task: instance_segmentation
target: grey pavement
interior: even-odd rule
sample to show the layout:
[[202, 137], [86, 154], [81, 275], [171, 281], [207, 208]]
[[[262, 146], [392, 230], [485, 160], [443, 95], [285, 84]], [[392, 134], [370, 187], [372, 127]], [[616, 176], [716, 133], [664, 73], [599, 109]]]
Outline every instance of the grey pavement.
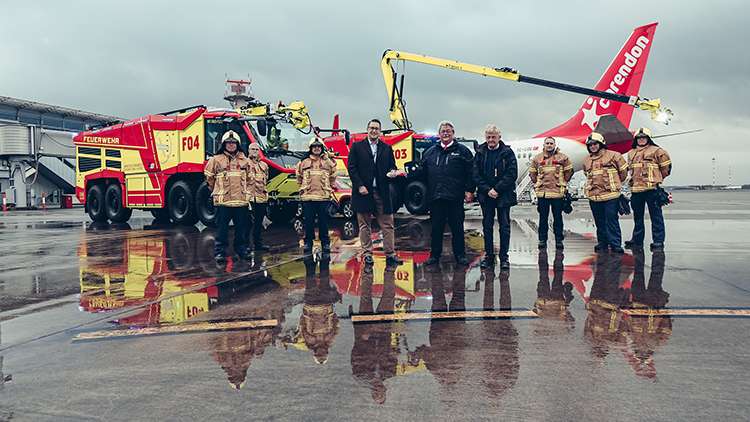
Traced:
[[[748, 420], [750, 296], [749, 192], [674, 192], [675, 203], [666, 208], [667, 242], [666, 253], [593, 254], [594, 230], [587, 205], [580, 201], [566, 220], [565, 251], [557, 254], [552, 243], [546, 253], [537, 251], [535, 208], [528, 206], [514, 207], [509, 271], [479, 269], [482, 250], [481, 224], [476, 208], [468, 211], [465, 235], [471, 266], [457, 267], [450, 258], [450, 235], [445, 236], [444, 256], [439, 266], [427, 267], [430, 221], [402, 214], [397, 217], [397, 248], [404, 265], [388, 268], [380, 251], [370, 270], [357, 257], [357, 240], [341, 220], [332, 226], [333, 252], [330, 260], [302, 255], [297, 235], [287, 226], [271, 226], [265, 235], [272, 251], [249, 262], [230, 260], [224, 267], [212, 263], [213, 230], [203, 227], [181, 228], [153, 225], [148, 214], [137, 212], [127, 226], [92, 225], [80, 209], [0, 213], [0, 420], [429, 420]], [[146, 335], [148, 330], [243, 323], [249, 321], [276, 321], [272, 327]], [[463, 317], [463, 311], [512, 311], [513, 318]], [[405, 321], [388, 318], [422, 313], [427, 319]], [[623, 238], [632, 230], [632, 219], [622, 218]], [[106, 337], [123, 329], [132, 329], [127, 337]], [[352, 317], [380, 319], [384, 321], [356, 322]], [[78, 340], [82, 334], [98, 339]]]

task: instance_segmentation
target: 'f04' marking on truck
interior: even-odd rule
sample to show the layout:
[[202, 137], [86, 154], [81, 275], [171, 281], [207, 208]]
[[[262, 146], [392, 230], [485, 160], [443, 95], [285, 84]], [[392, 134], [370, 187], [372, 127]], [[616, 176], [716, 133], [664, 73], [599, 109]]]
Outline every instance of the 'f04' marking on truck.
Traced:
[[200, 144], [199, 143], [199, 135], [194, 136], [196, 137], [190, 136], [183, 136], [182, 139], [182, 149], [183, 151], [188, 150], [199, 149]]

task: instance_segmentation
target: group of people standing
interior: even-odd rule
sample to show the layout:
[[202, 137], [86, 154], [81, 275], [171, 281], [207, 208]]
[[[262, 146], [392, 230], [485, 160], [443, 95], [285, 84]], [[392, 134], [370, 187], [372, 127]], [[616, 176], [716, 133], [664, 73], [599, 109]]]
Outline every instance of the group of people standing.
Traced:
[[[502, 141], [500, 130], [492, 123], [485, 128], [485, 143], [479, 145], [474, 154], [465, 146], [455, 140], [455, 125], [449, 121], [442, 121], [438, 126], [439, 142], [425, 151], [413, 168], [416, 176], [426, 182], [432, 229], [430, 255], [425, 265], [437, 265], [442, 254], [444, 228], [448, 224], [452, 237], [452, 252], [458, 265], [467, 265], [464, 238], [464, 202], [473, 202], [475, 193], [481, 207], [485, 255], [480, 264], [482, 268], [494, 267], [497, 255], [502, 269], [509, 269], [510, 208], [517, 204], [516, 186], [518, 167], [515, 152]], [[641, 128], [635, 134], [627, 162], [620, 153], [609, 150], [602, 134], [592, 132], [585, 142], [589, 154], [584, 160], [583, 169], [587, 178], [586, 190], [597, 231], [596, 251], [623, 253], [618, 213], [622, 184], [629, 175], [635, 226], [631, 240], [625, 242], [625, 247], [636, 249], [643, 247], [645, 231], [644, 219], [645, 207], [649, 210], [653, 235], [652, 249], [663, 249], [665, 232], [658, 187], [671, 171], [671, 161], [666, 151], [654, 144], [649, 129]], [[250, 236], [248, 206], [252, 208], [254, 222], [252, 236], [256, 251], [268, 250], [261, 240], [262, 221], [266, 214], [268, 166], [260, 160], [260, 149], [257, 143], [250, 144], [247, 158], [241, 151], [239, 137], [234, 131], [223, 134], [221, 148], [208, 162], [204, 171], [217, 211], [217, 234], [214, 253], [217, 261], [225, 260], [229, 222], [235, 221], [234, 251], [242, 258], [248, 257]], [[376, 219], [381, 230], [387, 266], [401, 263], [395, 251], [394, 206], [389, 188], [394, 178], [405, 176], [404, 170], [397, 170], [392, 147], [381, 139], [381, 122], [373, 118], [367, 125], [367, 139], [353, 144], [349, 153], [347, 169], [352, 183], [352, 206], [357, 215], [362, 258], [366, 265], [373, 265], [372, 218]], [[330, 253], [327, 209], [332, 199], [336, 178], [336, 165], [321, 139], [315, 138], [309, 143], [309, 155], [297, 164], [296, 174], [305, 225], [304, 253], [311, 253], [317, 227], [323, 254]], [[544, 139], [543, 149], [530, 163], [529, 173], [538, 200], [539, 226], [539, 249], [547, 248], [550, 210], [556, 249], [563, 249], [564, 229], [562, 216], [568, 183], [573, 175], [573, 163], [559, 150], [553, 137]], [[499, 224], [499, 254], [495, 254], [494, 237], [495, 218]]]

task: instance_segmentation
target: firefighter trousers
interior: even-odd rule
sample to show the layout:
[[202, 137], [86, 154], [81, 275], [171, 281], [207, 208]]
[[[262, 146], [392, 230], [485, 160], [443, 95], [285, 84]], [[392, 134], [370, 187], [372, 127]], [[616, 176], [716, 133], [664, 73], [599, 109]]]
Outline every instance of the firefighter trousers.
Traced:
[[318, 223], [317, 228], [318, 228], [320, 240], [323, 247], [326, 248], [330, 246], [330, 240], [328, 230], [328, 211], [329, 201], [303, 201], [303, 214], [305, 230], [305, 237], [304, 242], [307, 247], [312, 247], [315, 238], [316, 218]]
[[244, 256], [247, 252], [247, 226], [249, 218], [247, 206], [236, 207], [216, 206], [216, 212], [217, 232], [215, 242], [214, 251], [214, 255], [225, 255], [228, 244], [229, 226], [232, 221], [235, 227], [233, 244], [234, 248], [234, 253], [240, 256]]
[[597, 237], [597, 241], [600, 246], [621, 247], [622, 242], [618, 211], [619, 207], [619, 197], [611, 200], [598, 202], [593, 201], [589, 201], [596, 227]]
[[650, 190], [645, 192], [633, 193], [631, 197], [631, 204], [634, 220], [634, 228], [631, 240], [635, 245], [643, 245], [645, 234], [645, 209], [647, 205], [651, 222], [652, 238], [654, 243], [664, 243], [665, 239], [665, 225], [661, 207], [657, 203], [658, 194], [657, 190]]
[[564, 227], [562, 212], [563, 204], [563, 198], [555, 198], [551, 199], [547, 198], [538, 198], [537, 209], [539, 214], [538, 237], [540, 242], [545, 242], [548, 240], [549, 222], [549, 217], [550, 209], [552, 210], [553, 220], [553, 231], [556, 242], [562, 242], [564, 237], [563, 233]]
[[[263, 221], [266, 215], [267, 205], [266, 203], [258, 203], [252, 202], [252, 228], [251, 233], [254, 246], [257, 247], [262, 245], [262, 239]], [[248, 245], [251, 242], [247, 241]]]

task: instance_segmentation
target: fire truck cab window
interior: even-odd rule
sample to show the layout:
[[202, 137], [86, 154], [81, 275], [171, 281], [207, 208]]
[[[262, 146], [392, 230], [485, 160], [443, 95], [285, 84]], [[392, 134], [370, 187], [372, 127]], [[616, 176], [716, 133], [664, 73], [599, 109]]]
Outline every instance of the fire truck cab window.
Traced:
[[309, 142], [312, 136], [311, 134], [305, 134], [301, 132], [289, 123], [271, 120], [266, 121], [267, 129], [265, 139], [261, 138], [264, 142], [263, 148], [267, 151], [272, 150], [301, 151], [307, 151]]
[[233, 121], [227, 122], [223, 119], [206, 119], [205, 125], [206, 137], [206, 159], [212, 156], [220, 149], [222, 136], [229, 130], [235, 131], [241, 137], [241, 148], [243, 152], [247, 153], [249, 142], [249, 138], [244, 128], [244, 123], [237, 121]]

